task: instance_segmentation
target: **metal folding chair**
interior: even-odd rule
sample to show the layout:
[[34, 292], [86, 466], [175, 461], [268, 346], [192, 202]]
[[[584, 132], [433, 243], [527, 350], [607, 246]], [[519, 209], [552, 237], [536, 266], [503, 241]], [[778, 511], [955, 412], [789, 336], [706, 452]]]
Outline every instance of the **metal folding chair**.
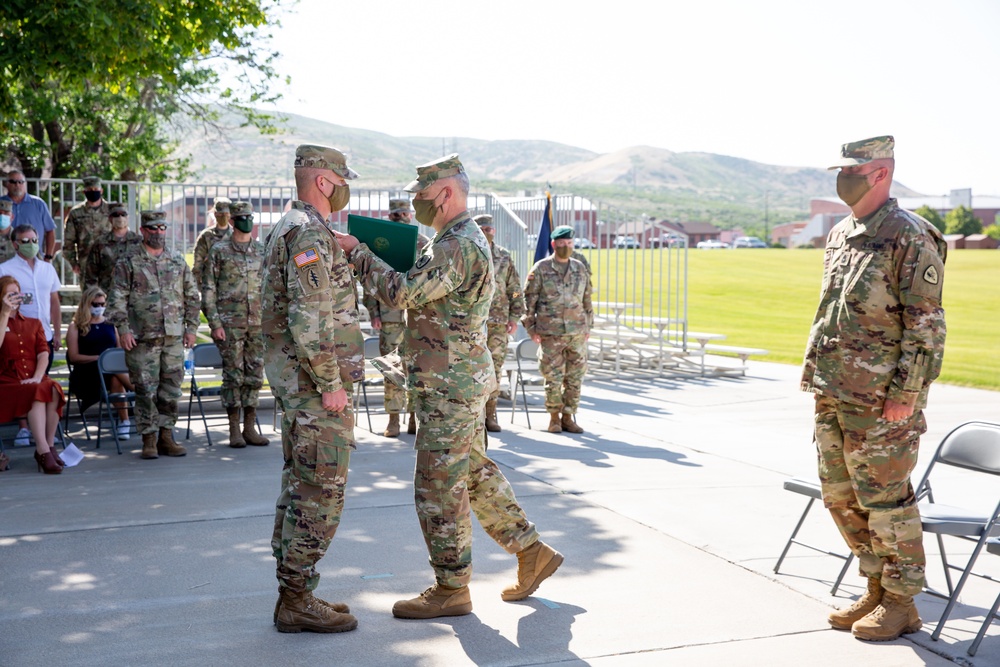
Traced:
[[370, 432], [374, 433], [372, 424], [367, 391], [368, 387], [384, 387], [384, 379], [380, 371], [371, 364], [370, 359], [380, 356], [379, 341], [379, 335], [364, 338], [364, 345], [363, 350], [365, 362], [364, 377], [360, 383], [361, 391], [363, 398]]
[[526, 389], [526, 385], [540, 386], [544, 384], [544, 379], [541, 374], [537, 372], [539, 345], [529, 337], [519, 341], [515, 347], [514, 352], [516, 367], [511, 388], [512, 411], [511, 416], [511, 423], [513, 423], [518, 403], [518, 389], [520, 389], [529, 430], [531, 428]]
[[[101, 397], [98, 406], [99, 410], [98, 433], [96, 444], [96, 448], [100, 448], [105, 415], [112, 432], [112, 436], [115, 441], [118, 454], [122, 454], [120, 442], [117, 436], [117, 423], [112, 414], [113, 403], [125, 403], [128, 408], [134, 411], [135, 401], [135, 393], [130, 391], [120, 392], [109, 392], [105, 382], [100, 381]], [[98, 371], [101, 378], [106, 374], [128, 373], [124, 348], [110, 348], [102, 352], [98, 359]]]
[[[64, 410], [62, 427], [64, 431], [68, 430], [69, 424], [69, 407], [73, 396], [75, 396], [69, 387], [69, 383], [67, 382], [66, 394], [67, 396], [67, 404]], [[84, 409], [78, 396], [76, 396], [76, 402], [80, 418], [82, 422], [86, 438], [89, 442], [91, 438], [89, 431], [89, 426]], [[69, 360], [67, 355], [66, 361], [68, 370], [71, 377], [73, 365]]]
[[[974, 656], [988, 629], [992, 622], [993, 618], [1000, 618], [1000, 614], [997, 613], [1000, 608], [1000, 595], [999, 593], [992, 607], [986, 615], [982, 626], [976, 637], [967, 652], [969, 656]], [[991, 538], [987, 543], [986, 549], [989, 553], [1000, 556], [1000, 538]]]

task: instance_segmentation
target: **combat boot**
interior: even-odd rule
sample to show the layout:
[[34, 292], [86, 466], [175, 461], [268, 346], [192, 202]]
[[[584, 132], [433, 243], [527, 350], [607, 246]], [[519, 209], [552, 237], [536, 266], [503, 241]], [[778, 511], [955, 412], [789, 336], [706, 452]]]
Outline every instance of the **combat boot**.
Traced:
[[[333, 611], [340, 614], [346, 614], [350, 613], [350, 607], [345, 603], [330, 603], [313, 595], [313, 599], [319, 603], [326, 606]], [[286, 588], [279, 585], [278, 592], [278, 599], [275, 605], [273, 613], [272, 624], [277, 624], [277, 619], [279, 611], [285, 596]]]
[[339, 613], [307, 591], [296, 592], [286, 591], [280, 601], [275, 621], [278, 631], [288, 633], [307, 631], [323, 633], [336, 633], [354, 630], [358, 626], [357, 618], [347, 613]]
[[244, 448], [246, 443], [241, 433], [239, 418], [240, 408], [236, 406], [234, 407], [227, 407], [227, 414], [229, 425], [229, 446], [232, 448]]
[[253, 446], [265, 446], [269, 444], [269, 440], [257, 432], [256, 427], [256, 407], [243, 407], [243, 427], [242, 436], [246, 443]]
[[399, 413], [390, 413], [388, 425], [383, 433], [384, 437], [397, 437], [400, 433], [400, 428]]
[[923, 625], [912, 596], [900, 595], [885, 590], [881, 603], [870, 613], [853, 624], [852, 633], [858, 639], [869, 641], [888, 641], [896, 639], [902, 635], [917, 632]]
[[561, 419], [561, 427], [563, 431], [576, 434], [584, 433], [584, 430], [576, 422], [574, 416], [568, 413], [563, 413]]
[[414, 599], [397, 601], [392, 608], [393, 617], [408, 619], [426, 619], [447, 616], [455, 616], [466, 615], [472, 612], [471, 594], [468, 586], [457, 588], [450, 588], [436, 584]]
[[408, 415], [407, 433], [411, 435], [416, 434], [417, 424], [414, 412], [410, 412]]
[[504, 589], [501, 596], [504, 601], [515, 601], [523, 599], [532, 594], [545, 579], [555, 572], [565, 559], [561, 554], [539, 540], [530, 546], [517, 553], [518, 563], [518, 579], [517, 583]]
[[869, 577], [867, 591], [850, 606], [836, 610], [829, 615], [828, 619], [831, 626], [836, 629], [843, 630], [851, 630], [855, 622], [863, 618], [876, 609], [882, 600], [884, 590], [881, 586], [881, 578]]
[[562, 431], [560, 412], [550, 412], [550, 423], [548, 426], [547, 431], [551, 433], [561, 433]]
[[146, 459], [158, 459], [157, 444], [157, 433], [145, 433], [141, 435], [143, 444], [142, 447], [141, 458]]
[[159, 437], [156, 445], [158, 453], [173, 457], [186, 456], [186, 449], [174, 441], [171, 428], [161, 427], [159, 431]]
[[497, 402], [494, 398], [487, 402], [485, 412], [485, 427], [488, 432], [501, 432], [502, 430], [500, 425], [497, 420], [496, 407]]

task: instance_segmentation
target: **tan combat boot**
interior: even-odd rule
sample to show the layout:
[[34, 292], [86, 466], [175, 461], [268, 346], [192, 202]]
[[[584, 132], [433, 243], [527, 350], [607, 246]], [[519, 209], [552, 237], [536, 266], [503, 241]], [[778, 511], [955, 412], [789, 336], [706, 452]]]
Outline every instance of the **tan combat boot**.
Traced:
[[841, 630], [851, 630], [855, 622], [863, 618], [878, 607], [882, 600], [884, 590], [881, 586], [881, 578], [869, 577], [867, 591], [850, 606], [832, 612], [828, 618], [830, 624], [833, 628]]
[[576, 422], [574, 416], [568, 413], [563, 413], [561, 420], [561, 427], [563, 431], [576, 434], [584, 433], [584, 430]]
[[555, 572], [565, 559], [561, 554], [539, 540], [530, 546], [517, 553], [518, 563], [518, 579], [517, 583], [504, 589], [501, 596], [504, 601], [515, 601], [523, 599], [532, 594], [545, 579]]
[[407, 433], [411, 435], [416, 434], [417, 424], [414, 412], [410, 412], [408, 415]]
[[494, 398], [487, 401], [485, 412], [485, 427], [488, 432], [501, 432], [502, 430], [500, 425], [497, 420], [496, 407], [497, 402]]
[[869, 641], [888, 641], [896, 639], [902, 635], [917, 632], [922, 626], [922, 622], [912, 596], [897, 595], [889, 591], [885, 591], [881, 603], [870, 613], [853, 624], [852, 633], [858, 639]]
[[141, 435], [143, 444], [142, 447], [141, 458], [146, 459], [158, 459], [157, 444], [157, 433], [145, 433]]
[[466, 615], [472, 612], [471, 594], [468, 586], [457, 588], [450, 588], [436, 584], [414, 599], [397, 601], [392, 608], [393, 617], [408, 619], [426, 619], [447, 616], [455, 616]]
[[550, 423], [547, 428], [547, 431], [551, 433], [561, 433], [562, 431], [560, 412], [550, 412]]
[[307, 631], [323, 633], [336, 633], [354, 630], [358, 626], [357, 618], [347, 613], [338, 613], [307, 591], [298, 592], [286, 591], [281, 599], [275, 621], [278, 631], [288, 633]]
[[247, 444], [255, 446], [265, 446], [269, 444], [269, 440], [257, 432], [256, 427], [256, 407], [243, 407], [243, 429], [242, 434], [243, 438]]
[[[326, 606], [333, 611], [340, 614], [346, 614], [350, 613], [350, 607], [345, 603], [330, 603], [313, 595], [313, 599], [319, 603]], [[279, 586], [278, 593], [278, 599], [275, 605], [273, 613], [272, 624], [277, 624], [277, 620], [278, 614], [287, 590], [285, 587]]]
[[182, 446], [176, 443], [173, 438], [172, 429], [161, 427], [159, 431], [159, 437], [156, 445], [158, 453], [173, 457], [186, 456], [186, 449]]
[[390, 413], [388, 425], [383, 433], [384, 437], [397, 437], [400, 433], [400, 422], [398, 413]]
[[246, 443], [241, 433], [239, 418], [240, 409], [237, 405], [236, 407], [227, 407], [227, 414], [229, 425], [229, 446], [232, 448], [244, 448]]

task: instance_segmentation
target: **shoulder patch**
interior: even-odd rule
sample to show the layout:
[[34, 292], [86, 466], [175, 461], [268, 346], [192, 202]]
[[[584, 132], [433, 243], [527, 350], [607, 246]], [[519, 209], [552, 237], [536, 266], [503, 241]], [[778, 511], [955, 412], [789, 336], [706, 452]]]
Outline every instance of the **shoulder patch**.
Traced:
[[923, 279], [927, 282], [933, 285], [937, 285], [939, 281], [939, 274], [935, 266], [932, 265], [927, 267], [923, 274]]
[[427, 265], [431, 261], [431, 256], [426, 254], [418, 258], [414, 266], [417, 269], [421, 269]]
[[295, 255], [293, 259], [296, 265], [300, 270], [304, 267], [319, 262], [319, 255], [316, 247], [311, 247], [304, 251]]

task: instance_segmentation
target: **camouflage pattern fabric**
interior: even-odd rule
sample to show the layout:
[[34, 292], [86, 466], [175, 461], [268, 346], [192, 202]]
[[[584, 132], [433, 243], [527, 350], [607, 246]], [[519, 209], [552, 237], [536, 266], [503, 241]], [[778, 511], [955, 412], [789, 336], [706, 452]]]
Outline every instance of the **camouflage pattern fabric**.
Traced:
[[124, 353], [129, 374], [135, 388], [135, 407], [136, 429], [139, 434], [155, 433], [160, 428], [172, 428], [176, 422], [178, 413], [178, 401], [182, 394], [181, 384], [183, 379], [184, 348], [182, 336], [161, 336], [138, 339], [135, 348]]
[[83, 278], [83, 284], [87, 286], [98, 284], [106, 294], [110, 293], [116, 264], [122, 259], [141, 250], [142, 246], [142, 236], [138, 233], [129, 229], [124, 236], [120, 238], [114, 236], [113, 232], [107, 232], [99, 236], [91, 248]]
[[539, 369], [544, 379], [546, 410], [551, 413], [560, 411], [569, 414], [575, 414], [579, 407], [583, 379], [587, 369], [587, 335], [581, 333], [561, 336], [541, 336]]
[[223, 381], [221, 396], [223, 404], [228, 407], [257, 407], [259, 390], [263, 379], [263, 343], [261, 329], [261, 269], [263, 257], [263, 245], [256, 240], [237, 244], [231, 237], [214, 245], [209, 252], [208, 265], [203, 275], [202, 294], [202, 309], [212, 331], [222, 327], [226, 334], [226, 340], [216, 342], [223, 360]]
[[231, 223], [226, 228], [221, 229], [214, 225], [207, 228], [201, 232], [196, 240], [193, 258], [193, 271], [196, 283], [199, 287], [202, 285], [203, 277], [202, 273], [207, 263], [209, 252], [216, 243], [231, 238], [233, 227]]
[[881, 408], [853, 404], [817, 394], [815, 437], [819, 461], [819, 470], [824, 502], [846, 542], [858, 558], [861, 576], [881, 578], [883, 588], [899, 595], [916, 595], [923, 589], [925, 564], [921, 521], [910, 476], [918, 457], [919, 437], [927, 430], [922, 410], [916, 410], [910, 418], [899, 422], [887, 422], [881, 418]]
[[[363, 341], [358, 323], [358, 304], [353, 275], [340, 246], [314, 206], [295, 200], [290, 211], [281, 219], [269, 240], [262, 267], [263, 290], [262, 327], [264, 346], [265, 371], [277, 401], [284, 411], [282, 435], [284, 462], [281, 491], [277, 501], [272, 543], [280, 584], [294, 591], [314, 590], [319, 580], [315, 565], [323, 557], [338, 526], [343, 505], [350, 451], [354, 446], [354, 417], [350, 400], [353, 384], [363, 378]], [[323, 409], [321, 392], [348, 392], [348, 406], [339, 414]]]
[[503, 365], [507, 355], [507, 346], [509, 338], [506, 329], [507, 322], [518, 322], [524, 312], [524, 305], [521, 282], [509, 251], [493, 242], [491, 247], [496, 287], [491, 304], [487, 330], [488, 338], [488, 346], [493, 360], [497, 383], [497, 387], [490, 395], [491, 400], [498, 398]]
[[590, 332], [594, 316], [591, 298], [590, 274], [583, 264], [570, 258], [568, 265], [555, 262], [554, 255], [538, 261], [529, 272], [524, 290], [525, 312], [522, 322], [529, 335], [556, 336]]
[[587, 271], [588, 275], [592, 275], [592, 270], [589, 261], [583, 254], [578, 251], [574, 250], [571, 254], [571, 258], [580, 261], [585, 267]]
[[489, 395], [489, 400], [496, 400], [499, 396], [504, 364], [507, 356], [509, 336], [506, 329], [506, 325], [497, 324], [490, 322], [487, 326], [487, 343], [493, 362], [497, 386]]
[[107, 318], [117, 328], [120, 338], [131, 333], [138, 341], [169, 336], [181, 336], [186, 333], [195, 334], [197, 330], [200, 299], [191, 271], [180, 254], [166, 249], [158, 256], [151, 255], [143, 245], [140, 250], [116, 264], [111, 290], [108, 294]]
[[[448, 399], [425, 395], [418, 400], [417, 456], [414, 480], [415, 508], [429, 554], [429, 560], [439, 584], [450, 587], [461, 587], [469, 584], [472, 572], [472, 532], [470, 507], [487, 534], [509, 553], [516, 553], [538, 541], [537, 531], [517, 502], [512, 487], [497, 466], [486, 454], [483, 414], [485, 397], [470, 400]], [[439, 449], [435, 444], [447, 442], [449, 448]]]
[[[403, 342], [405, 330], [405, 324], [401, 322], [383, 322], [379, 334], [379, 349], [380, 355], [386, 355], [398, 350]], [[384, 384], [384, 399], [386, 411], [390, 413], [399, 413], [405, 411], [406, 405], [406, 390], [396, 386], [390, 382]]]
[[1, 263], [13, 258], [16, 253], [13, 243], [12, 231], [13, 227], [11, 227], [5, 232], [0, 232], [0, 263]]
[[110, 207], [108, 202], [102, 200], [99, 206], [91, 207], [85, 202], [73, 206], [68, 213], [64, 222], [64, 232], [62, 249], [65, 257], [74, 270], [78, 270], [81, 277], [85, 276], [90, 250], [100, 235], [111, 231], [111, 224], [109, 219]]

